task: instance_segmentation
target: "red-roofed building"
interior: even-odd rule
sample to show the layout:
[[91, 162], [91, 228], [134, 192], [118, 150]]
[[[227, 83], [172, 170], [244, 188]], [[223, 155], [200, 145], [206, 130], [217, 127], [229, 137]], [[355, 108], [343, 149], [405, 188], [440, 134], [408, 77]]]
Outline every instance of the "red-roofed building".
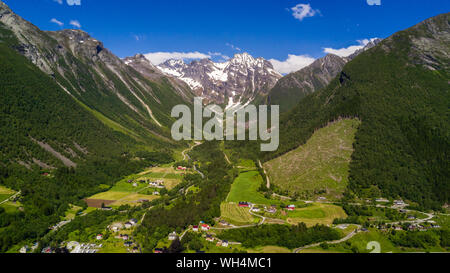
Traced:
[[201, 228], [203, 231], [207, 231], [210, 230], [210, 226], [206, 224], [202, 224]]

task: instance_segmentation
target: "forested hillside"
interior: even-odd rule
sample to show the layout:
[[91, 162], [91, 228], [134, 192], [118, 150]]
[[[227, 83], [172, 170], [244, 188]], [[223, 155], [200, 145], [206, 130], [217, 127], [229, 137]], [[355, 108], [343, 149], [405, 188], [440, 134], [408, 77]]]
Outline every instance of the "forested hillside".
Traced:
[[399, 32], [382, 42], [377, 46], [363, 53], [347, 64], [340, 75], [333, 80], [327, 88], [306, 97], [290, 112], [283, 114], [280, 123], [280, 147], [277, 152], [261, 154], [257, 151], [260, 146], [247, 142], [227, 144], [236, 154], [262, 158], [267, 161], [294, 149], [308, 140], [316, 129], [342, 117], [358, 117], [362, 123], [357, 133], [350, 168], [349, 187], [353, 192], [363, 196], [375, 193], [389, 197], [402, 197], [419, 203], [423, 206], [437, 208], [448, 202], [450, 190], [449, 175], [450, 165], [449, 114], [450, 96], [449, 92], [450, 64], [450, 14], [442, 14], [421, 23], [407, 30]]

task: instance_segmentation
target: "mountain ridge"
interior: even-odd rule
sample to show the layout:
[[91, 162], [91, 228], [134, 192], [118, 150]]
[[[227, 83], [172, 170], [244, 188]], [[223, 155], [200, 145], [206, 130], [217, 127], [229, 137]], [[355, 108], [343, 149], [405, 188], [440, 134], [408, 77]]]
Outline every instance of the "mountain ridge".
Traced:
[[236, 55], [228, 61], [220, 63], [216, 63], [208, 59], [195, 60], [187, 64], [182, 60], [170, 59], [157, 66], [163, 73], [177, 78], [187, 83], [197, 96], [204, 97], [207, 102], [213, 102], [217, 104], [227, 104], [231, 106], [240, 102], [242, 104], [252, 101], [260, 95], [266, 95], [268, 92], [282, 76], [274, 70], [273, 65], [268, 61], [263, 58], [253, 58], [249, 53], [236, 54]]

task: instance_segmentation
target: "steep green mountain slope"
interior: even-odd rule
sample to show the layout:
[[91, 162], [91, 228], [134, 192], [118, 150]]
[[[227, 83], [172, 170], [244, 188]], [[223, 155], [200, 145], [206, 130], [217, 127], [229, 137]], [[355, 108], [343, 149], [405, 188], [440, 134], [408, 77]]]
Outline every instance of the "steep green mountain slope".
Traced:
[[191, 103], [192, 94], [187, 86], [178, 86], [168, 78], [159, 76], [157, 78], [139, 73], [105, 48], [102, 43], [80, 30], [65, 30], [54, 32], [44, 32], [11, 11], [5, 4], [0, 1], [0, 21], [5, 29], [12, 31], [17, 38], [19, 44], [14, 48], [52, 78], [68, 93], [75, 98], [83, 107], [87, 108], [114, 130], [124, 133], [147, 145], [160, 147], [175, 146], [171, 140], [168, 128], [174, 120], [170, 116], [170, 111], [174, 105]]
[[355, 149], [350, 166], [349, 186], [351, 190], [361, 195], [374, 186], [380, 189], [385, 196], [395, 197], [400, 196], [417, 202], [428, 207], [436, 207], [448, 202], [450, 190], [449, 175], [449, 146], [450, 65], [450, 14], [443, 14], [421, 23], [407, 30], [397, 33], [374, 48], [362, 54], [346, 65], [343, 71], [326, 89], [306, 97], [288, 114], [281, 120], [281, 146], [276, 154], [265, 155], [266, 159], [276, 157], [302, 144], [310, 137], [314, 130], [339, 117], [357, 117], [363, 122], [356, 136]]
[[355, 135], [360, 124], [359, 119], [342, 119], [316, 131], [306, 144], [284, 155], [265, 163], [264, 167], [267, 171], [270, 178], [271, 185], [276, 187], [290, 195], [295, 195], [304, 199], [308, 199], [320, 196], [324, 196], [329, 199], [341, 197], [348, 184], [349, 167], [353, 150], [353, 143], [355, 139]]
[[295, 149], [306, 142], [316, 130], [339, 118], [359, 118], [362, 123], [357, 133], [350, 168], [349, 189], [360, 196], [368, 196], [379, 191], [386, 197], [400, 197], [420, 203], [424, 207], [438, 208], [449, 201], [450, 185], [448, 178], [450, 174], [449, 158], [450, 146], [449, 133], [450, 79], [450, 14], [446, 13], [429, 19], [407, 30], [396, 33], [373, 48], [361, 54], [345, 66], [343, 70], [326, 88], [307, 96], [291, 111], [283, 114], [280, 121], [280, 147], [276, 153], [259, 153], [259, 142], [227, 142], [226, 147], [233, 150], [233, 157], [259, 158], [264, 161], [269, 161]]
[[192, 96], [189, 89], [174, 85], [164, 77], [152, 80], [136, 71], [104, 48], [102, 44], [81, 31], [63, 31], [55, 33], [45, 33], [16, 15], [0, 0], [0, 184], [20, 192], [15, 209], [4, 210], [0, 205], [0, 252], [4, 252], [14, 245], [25, 240], [34, 240], [48, 232], [49, 227], [59, 222], [71, 203], [83, 207], [82, 199], [103, 190], [125, 175], [136, 172], [151, 165], [172, 162], [173, 148], [179, 148], [184, 144], [171, 141], [169, 128], [173, 120], [170, 116], [170, 110], [173, 105], [181, 103], [186, 104]]
[[[135, 139], [111, 129], [82, 107], [53, 80], [15, 50], [19, 43], [13, 33], [0, 27], [0, 184], [21, 192], [16, 211], [5, 211], [0, 205], [0, 252], [5, 251], [22, 240], [35, 238], [46, 233], [50, 226], [58, 222], [71, 203], [81, 205], [80, 199], [104, 189], [100, 184], [110, 185], [119, 177], [155, 163], [165, 163], [171, 160], [171, 156], [163, 151], [156, 153], [140, 151], [139, 144]], [[41, 168], [52, 175], [43, 176]]]

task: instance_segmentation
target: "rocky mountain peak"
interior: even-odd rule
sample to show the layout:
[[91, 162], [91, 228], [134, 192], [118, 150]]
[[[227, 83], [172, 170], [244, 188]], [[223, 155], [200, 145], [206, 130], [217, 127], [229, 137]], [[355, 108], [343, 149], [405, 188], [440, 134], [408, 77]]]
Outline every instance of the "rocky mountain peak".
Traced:
[[195, 60], [187, 64], [182, 60], [169, 60], [157, 66], [163, 73], [177, 78], [187, 83], [196, 94], [196, 95], [204, 97], [207, 102], [213, 102], [219, 104], [229, 104], [245, 103], [252, 100], [261, 95], [265, 95], [275, 84], [282, 76], [274, 70], [272, 64], [263, 58], [255, 58], [247, 53], [236, 54], [232, 59], [225, 62], [214, 62], [208, 59]]

